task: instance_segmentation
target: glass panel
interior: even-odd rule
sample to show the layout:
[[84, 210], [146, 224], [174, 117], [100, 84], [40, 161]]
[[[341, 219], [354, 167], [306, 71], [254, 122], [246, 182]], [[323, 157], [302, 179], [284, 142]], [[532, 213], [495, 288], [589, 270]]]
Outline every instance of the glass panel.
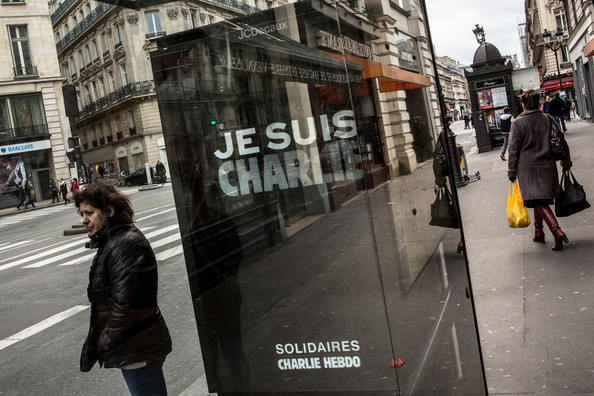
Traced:
[[[410, 175], [393, 178], [388, 159], [376, 81], [353, 58], [370, 59], [376, 33], [339, 18], [331, 4], [303, 1], [156, 40], [160, 49], [151, 55], [180, 228], [209, 389], [221, 395], [263, 393], [310, 395], [314, 392], [330, 394], [486, 394], [464, 255], [456, 253], [461, 239], [458, 229], [429, 226], [436, 182], [444, 184], [443, 170], [433, 162], [434, 134], [429, 128], [431, 105], [424, 87], [385, 96], [390, 99], [401, 97], [417, 119], [415, 136], [421, 164]], [[342, 49], [354, 56], [346, 62]]]

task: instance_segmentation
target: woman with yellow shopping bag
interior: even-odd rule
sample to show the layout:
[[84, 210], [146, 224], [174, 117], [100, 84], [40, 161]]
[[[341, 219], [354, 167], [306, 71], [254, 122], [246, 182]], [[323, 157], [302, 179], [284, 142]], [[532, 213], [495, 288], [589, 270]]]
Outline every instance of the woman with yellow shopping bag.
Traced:
[[508, 223], [511, 228], [524, 228], [530, 226], [530, 220], [528, 212], [525, 206], [518, 186], [516, 181], [513, 181], [510, 187], [507, 204], [507, 215]]
[[534, 90], [528, 90], [522, 94], [521, 98], [524, 111], [518, 116], [511, 129], [508, 148], [508, 169], [507, 173], [510, 181], [515, 182], [517, 176], [525, 206], [529, 208], [534, 208], [534, 221], [535, 231], [534, 242], [545, 242], [545, 235], [543, 231], [543, 220], [548, 226], [554, 238], [554, 245], [551, 250], [561, 250], [564, 243], [569, 243], [568, 238], [560, 228], [556, 218], [550, 206], [558, 196], [560, 192], [556, 158], [560, 160], [563, 169], [570, 169], [572, 165], [569, 150], [563, 134], [554, 119], [540, 110], [540, 94]]

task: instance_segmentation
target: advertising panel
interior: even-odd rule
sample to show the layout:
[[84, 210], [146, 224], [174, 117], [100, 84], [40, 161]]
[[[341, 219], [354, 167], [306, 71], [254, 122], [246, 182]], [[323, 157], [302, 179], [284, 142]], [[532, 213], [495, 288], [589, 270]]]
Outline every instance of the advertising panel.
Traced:
[[[454, 255], [460, 234], [446, 235], [446, 229], [429, 225], [436, 176], [431, 165], [372, 190], [366, 188], [370, 145], [363, 120], [374, 115], [372, 84], [363, 78], [363, 68], [315, 50], [323, 26], [325, 48], [346, 48], [362, 56], [369, 52], [363, 35], [350, 26], [340, 30], [327, 11], [328, 3], [300, 2], [156, 40], [160, 48], [151, 57], [184, 253], [209, 391], [224, 395], [255, 394], [299, 395], [326, 394], [375, 395], [425, 393], [438, 388], [481, 394], [484, 385], [470, 299], [448, 303], [451, 294], [468, 280], [462, 257]], [[443, 358], [464, 361], [464, 375], [453, 364], [441, 369]], [[347, 198], [338, 203], [339, 191]]]

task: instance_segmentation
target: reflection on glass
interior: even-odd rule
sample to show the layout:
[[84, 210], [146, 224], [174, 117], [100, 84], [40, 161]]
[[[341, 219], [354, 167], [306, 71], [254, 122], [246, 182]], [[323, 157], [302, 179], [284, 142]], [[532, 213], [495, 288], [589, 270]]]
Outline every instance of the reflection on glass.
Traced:
[[[483, 391], [471, 303], [464, 295], [466, 268], [462, 257], [455, 253], [459, 235], [457, 231], [429, 226], [435, 178], [431, 166], [433, 139], [427, 121], [426, 102], [416, 110], [420, 113], [416, 132], [419, 162], [425, 162], [413, 174], [385, 183], [390, 173], [386, 165], [379, 107], [374, 97], [374, 80], [365, 77], [367, 67], [335, 55], [340, 44], [353, 57], [371, 56], [369, 38], [351, 25], [339, 28], [335, 13], [322, 10], [320, 3], [300, 2], [161, 39], [152, 60], [175, 196], [209, 390], [223, 395], [256, 393], [307, 394], [314, 392], [365, 394], [420, 394], [429, 389]], [[447, 370], [433, 370], [446, 357], [450, 363]], [[423, 100], [425, 95], [410, 93], [410, 104]], [[462, 370], [460, 361], [470, 364]]]

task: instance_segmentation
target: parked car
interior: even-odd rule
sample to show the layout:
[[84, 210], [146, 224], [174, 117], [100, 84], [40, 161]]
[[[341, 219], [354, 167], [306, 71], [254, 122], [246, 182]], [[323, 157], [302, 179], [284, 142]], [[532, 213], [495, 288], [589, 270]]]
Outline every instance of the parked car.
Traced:
[[[146, 169], [144, 168], [140, 168], [128, 176], [124, 177], [124, 185], [126, 186], [143, 185], [147, 184]], [[154, 167], [150, 167], [151, 174], [151, 178], [153, 183], [162, 183], [161, 179], [156, 175], [156, 171]]]

